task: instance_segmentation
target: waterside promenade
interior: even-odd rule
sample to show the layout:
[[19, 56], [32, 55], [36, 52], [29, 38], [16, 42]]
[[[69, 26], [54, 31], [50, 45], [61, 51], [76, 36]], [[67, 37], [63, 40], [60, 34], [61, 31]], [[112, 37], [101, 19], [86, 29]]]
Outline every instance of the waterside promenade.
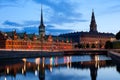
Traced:
[[109, 56], [115, 61], [119, 63], [120, 63], [119, 60], [120, 62], [120, 49], [118, 50], [113, 50], [108, 52]]
[[111, 51], [112, 50], [104, 49], [78, 49], [66, 50], [62, 51], [64, 50], [58, 50], [60, 51], [56, 50], [52, 51], [54, 50], [49, 51], [45, 51], [41, 50], [43, 51], [39, 50], [25, 50], [17, 49], [13, 50], [7, 49], [0, 49], [0, 59], [10, 59], [14, 58], [12, 59], [16, 58], [20, 58], [35, 57], [45, 57], [56, 56], [71, 55], [79, 54], [83, 53], [81, 54], [86, 53], [84, 54], [89, 53], [96, 54], [101, 52], [103, 54], [110, 53], [107, 51]]

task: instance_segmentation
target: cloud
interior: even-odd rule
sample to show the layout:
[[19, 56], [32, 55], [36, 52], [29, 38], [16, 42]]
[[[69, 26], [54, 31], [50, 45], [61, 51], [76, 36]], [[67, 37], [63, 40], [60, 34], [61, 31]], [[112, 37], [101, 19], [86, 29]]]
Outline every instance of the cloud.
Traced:
[[23, 31], [21, 32], [33, 33], [37, 33], [38, 35], [38, 28], [35, 26], [30, 26], [28, 27], [24, 27]]
[[24, 6], [27, 1], [28, 0], [0, 0], [0, 8], [11, 7], [19, 7]]
[[[50, 23], [57, 23], [62, 24], [60, 23], [64, 23], [68, 22], [66, 23], [71, 22], [69, 23], [77, 21], [81, 22], [81, 21], [84, 22], [82, 21], [87, 21], [87, 20], [82, 18], [83, 14], [79, 12], [79, 13], [74, 12], [75, 7], [72, 6], [74, 5], [69, 4], [71, 3], [65, 0], [58, 0], [60, 1], [54, 0], [46, 0], [42, 1], [38, 0], [32, 0], [35, 2], [39, 4], [40, 4], [44, 5], [43, 8], [47, 6], [50, 8], [44, 11], [44, 9], [43, 10], [46, 17], [46, 15], [49, 15], [49, 21], [53, 21]], [[49, 12], [46, 11], [50, 10], [49, 11]]]
[[57, 35], [64, 33], [69, 33], [74, 30], [68, 29], [46, 29], [46, 33], [48, 34]]
[[20, 24], [15, 22], [9, 21], [8, 20], [4, 22], [3, 25], [14, 26], [19, 27], [23, 25]]
[[[2, 23], [4, 27], [1, 28], [1, 30], [6, 31], [11, 31], [15, 29], [19, 32], [23, 32], [32, 33], [37, 33], [38, 35], [38, 28], [40, 24], [40, 22], [38, 21], [24, 21], [23, 23], [19, 23], [11, 21], [7, 21], [9, 20], [5, 21]], [[62, 33], [67, 33], [73, 31], [72, 29], [64, 29], [60, 28], [62, 29], [58, 28], [57, 30], [56, 26], [48, 24], [48, 26], [47, 24], [45, 30], [46, 28], [46, 34], [58, 35]]]
[[24, 21], [23, 25], [26, 26], [34, 25], [38, 25], [39, 27], [40, 21], [35, 20], [37, 21], [35, 21], [31, 20], [29, 21]]

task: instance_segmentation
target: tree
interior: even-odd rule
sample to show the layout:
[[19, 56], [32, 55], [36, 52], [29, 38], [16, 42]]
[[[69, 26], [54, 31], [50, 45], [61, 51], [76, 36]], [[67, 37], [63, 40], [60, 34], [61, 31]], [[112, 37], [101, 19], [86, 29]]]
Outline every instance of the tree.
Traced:
[[89, 48], [91, 46], [88, 44], [86, 44], [86, 48]]
[[118, 41], [120, 38], [120, 31], [115, 35], [117, 36], [115, 36]]
[[113, 46], [112, 42], [108, 41], [107, 41], [105, 45], [105, 48], [108, 49], [112, 49], [113, 47]]
[[95, 45], [96, 44], [92, 44], [91, 48], [96, 48]]

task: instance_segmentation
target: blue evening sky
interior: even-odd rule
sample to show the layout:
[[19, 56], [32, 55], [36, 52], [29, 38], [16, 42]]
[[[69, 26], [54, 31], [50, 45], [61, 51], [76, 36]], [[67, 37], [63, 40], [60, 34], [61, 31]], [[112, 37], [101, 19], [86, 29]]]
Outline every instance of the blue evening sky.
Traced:
[[41, 3], [43, 7], [44, 22], [46, 27], [46, 33], [49, 34], [56, 34], [81, 31], [89, 31], [89, 27], [91, 18], [91, 13], [93, 8], [96, 16], [97, 28], [99, 32], [107, 32], [111, 33], [111, 32], [116, 34], [120, 29], [120, 0], [0, 0], [0, 30], [3, 31], [11, 31], [15, 29], [18, 31], [16, 32], [24, 32], [26, 31], [28, 33], [38, 33], [38, 27], [40, 23]]

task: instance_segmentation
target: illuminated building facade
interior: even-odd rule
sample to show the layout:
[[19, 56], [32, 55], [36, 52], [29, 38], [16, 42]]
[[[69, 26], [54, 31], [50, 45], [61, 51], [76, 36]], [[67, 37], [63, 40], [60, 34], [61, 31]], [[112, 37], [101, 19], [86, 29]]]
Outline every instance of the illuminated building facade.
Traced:
[[52, 51], [55, 50], [66, 50], [71, 49], [73, 48], [72, 41], [69, 40], [64, 38], [64, 39], [60, 37], [54, 37], [50, 35], [49, 36], [45, 35], [45, 26], [43, 22], [43, 18], [42, 7], [41, 10], [41, 20], [39, 28], [39, 35], [31, 34], [26, 34], [26, 32], [24, 33], [17, 33], [16, 30], [11, 32], [0, 32], [0, 49], [23, 49], [38, 50]]
[[111, 33], [102, 33], [97, 31], [97, 26], [95, 18], [94, 11], [92, 11], [91, 21], [90, 26], [90, 31], [89, 32], [85, 32], [81, 31], [82, 32], [77, 32], [65, 34], [62, 34], [59, 36], [64, 37], [68, 37], [72, 39], [72, 41], [81, 45], [81, 48], [104, 48], [106, 41], [111, 41], [115, 40], [115, 35]]

